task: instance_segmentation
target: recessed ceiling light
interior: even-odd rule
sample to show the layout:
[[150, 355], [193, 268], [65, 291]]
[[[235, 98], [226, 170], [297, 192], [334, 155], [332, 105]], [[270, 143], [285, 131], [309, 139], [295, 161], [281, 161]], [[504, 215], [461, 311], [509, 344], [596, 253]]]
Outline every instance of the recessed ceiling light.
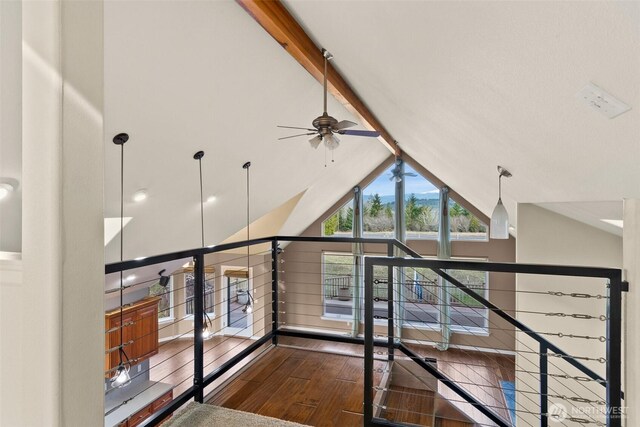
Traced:
[[212, 203], [216, 201], [216, 196], [209, 196], [206, 201], [206, 203]]
[[146, 257], [144, 256], [140, 256], [142, 257], [137, 257], [133, 259], [136, 261], [140, 261], [146, 259]]
[[0, 200], [2, 200], [8, 197], [10, 193], [14, 191], [14, 187], [10, 184], [6, 183], [0, 183]]
[[136, 191], [133, 196], [133, 201], [136, 202], [140, 202], [145, 200], [148, 196], [147, 190], [145, 189], [141, 189], [137, 191]]
[[136, 277], [136, 276], [132, 274], [128, 276], [127, 276], [125, 280], [129, 281], [133, 281]]

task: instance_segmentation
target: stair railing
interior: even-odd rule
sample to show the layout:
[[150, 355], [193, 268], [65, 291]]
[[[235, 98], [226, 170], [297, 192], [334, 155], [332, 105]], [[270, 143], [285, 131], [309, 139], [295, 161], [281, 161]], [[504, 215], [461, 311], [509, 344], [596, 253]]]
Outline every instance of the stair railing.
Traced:
[[[621, 270], [606, 268], [466, 261], [423, 259], [414, 251], [399, 242], [392, 243], [414, 258], [380, 257], [365, 257], [364, 344], [365, 348], [364, 417], [365, 425], [390, 425], [388, 420], [374, 417], [373, 377], [374, 345], [379, 345], [374, 339], [374, 266], [388, 267], [389, 275], [387, 282], [389, 299], [388, 312], [388, 347], [398, 349], [497, 425], [503, 427], [511, 427], [510, 423], [430, 363], [402, 343], [402, 339], [394, 339], [393, 286], [394, 282], [393, 271], [394, 267], [409, 268], [425, 268], [431, 270], [462, 292], [468, 295], [511, 325], [537, 342], [539, 346], [540, 405], [540, 426], [547, 427], [550, 419], [548, 400], [548, 360], [550, 355], [561, 358], [590, 379], [606, 387], [605, 415], [607, 427], [620, 427], [622, 418], [621, 361], [621, 310], [622, 292], [628, 291], [628, 284], [622, 281]], [[608, 279], [606, 327], [606, 379], [601, 377], [574, 357], [495, 305], [490, 301], [449, 274], [446, 270], [462, 270], [592, 278]]]

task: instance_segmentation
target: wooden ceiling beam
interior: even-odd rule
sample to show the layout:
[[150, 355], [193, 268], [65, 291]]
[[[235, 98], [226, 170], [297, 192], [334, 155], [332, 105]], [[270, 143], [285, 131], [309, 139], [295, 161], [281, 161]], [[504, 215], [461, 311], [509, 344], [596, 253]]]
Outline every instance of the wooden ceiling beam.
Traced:
[[[323, 77], [324, 58], [321, 50], [279, 0], [235, 0], [244, 9], [293, 57], [317, 80], [322, 83]], [[380, 133], [379, 139], [395, 156], [401, 156], [401, 151], [394, 139], [339, 73], [329, 63], [327, 76], [329, 92], [353, 114], [362, 125], [370, 130], [374, 130]]]

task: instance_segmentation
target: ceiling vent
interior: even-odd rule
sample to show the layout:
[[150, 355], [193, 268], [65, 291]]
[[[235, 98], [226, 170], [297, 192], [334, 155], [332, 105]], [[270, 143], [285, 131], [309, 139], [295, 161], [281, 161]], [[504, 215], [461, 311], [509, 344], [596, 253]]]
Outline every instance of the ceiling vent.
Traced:
[[599, 112], [610, 119], [618, 116], [631, 109], [631, 107], [611, 95], [593, 83], [589, 83], [575, 95], [593, 109]]

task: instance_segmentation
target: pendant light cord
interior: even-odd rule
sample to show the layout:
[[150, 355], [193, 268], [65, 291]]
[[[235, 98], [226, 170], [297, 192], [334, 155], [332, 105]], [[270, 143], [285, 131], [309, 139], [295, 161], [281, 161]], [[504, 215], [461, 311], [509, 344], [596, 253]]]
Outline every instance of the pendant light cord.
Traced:
[[[250, 237], [250, 186], [249, 182], [250, 178], [250, 171], [249, 173], [250, 166], [250, 162], [246, 169], [247, 171], [247, 180], [246, 184], [247, 196], [247, 242], [249, 241]], [[250, 248], [248, 242], [247, 245], [247, 287], [248, 287], [247, 291], [249, 292], [249, 277], [250, 255]]]
[[[124, 225], [123, 220], [124, 210], [123, 205], [124, 195], [123, 197], [124, 189], [124, 142], [121, 146], [121, 154], [120, 193], [120, 261], [123, 262], [123, 231]], [[121, 269], [120, 274], [120, 340], [119, 357], [121, 366], [123, 362], [123, 324], [123, 272]]]
[[247, 243], [247, 291], [248, 299], [244, 311], [251, 305], [250, 284], [249, 280], [250, 262], [250, 247], [249, 243], [250, 235], [250, 174], [249, 170], [252, 162], [246, 162], [243, 166], [244, 169], [246, 169], [246, 203]]
[[199, 163], [199, 169], [200, 189], [200, 193], [201, 221], [201, 238], [202, 246], [204, 249], [205, 243], [204, 223], [203, 198], [203, 187], [202, 168], [201, 159], [202, 158], [198, 159]]

